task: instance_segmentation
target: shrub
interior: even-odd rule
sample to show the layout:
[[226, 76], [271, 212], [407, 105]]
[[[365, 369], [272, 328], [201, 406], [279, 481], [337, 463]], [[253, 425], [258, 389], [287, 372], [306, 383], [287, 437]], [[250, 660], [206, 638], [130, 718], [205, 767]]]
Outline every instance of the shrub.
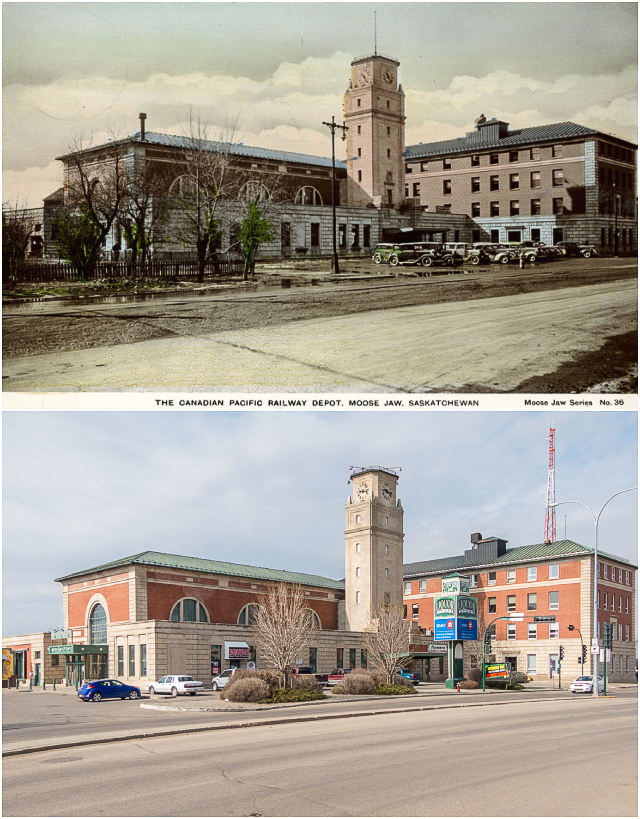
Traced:
[[232, 681], [234, 682], [241, 679], [254, 678], [262, 679], [272, 688], [279, 687], [284, 685], [284, 677], [277, 672], [265, 669], [254, 670], [242, 669], [238, 669], [233, 676]]
[[316, 691], [302, 688], [297, 689], [275, 689], [269, 698], [258, 700], [262, 703], [300, 702], [325, 699], [325, 695], [320, 691]]
[[376, 688], [376, 684], [371, 674], [364, 672], [354, 672], [345, 676], [341, 682], [334, 686], [333, 690], [334, 694], [353, 694], [357, 695], [366, 694], [373, 694]]
[[464, 679], [460, 684], [460, 688], [466, 690], [476, 689], [480, 688], [480, 683], [474, 680]]
[[400, 685], [383, 683], [376, 686], [374, 693], [376, 695], [396, 695], [415, 694], [416, 692], [414, 686]]
[[474, 667], [469, 669], [465, 674], [466, 680], [471, 681], [478, 683], [482, 683], [482, 669], [478, 667]]
[[255, 702], [267, 698], [271, 695], [272, 690], [268, 683], [258, 677], [245, 677], [231, 682], [227, 685], [222, 693], [222, 698], [227, 699], [233, 702]]
[[385, 672], [379, 669], [374, 669], [366, 672], [371, 676], [376, 686], [386, 684], [387, 682], [387, 676]]
[[312, 675], [300, 675], [291, 679], [291, 688], [297, 690], [322, 691], [322, 684]]
[[[392, 685], [398, 686], [402, 686], [409, 689], [414, 689], [413, 683], [400, 675], [394, 675], [392, 678]], [[386, 680], [385, 678], [384, 684], [386, 684]]]

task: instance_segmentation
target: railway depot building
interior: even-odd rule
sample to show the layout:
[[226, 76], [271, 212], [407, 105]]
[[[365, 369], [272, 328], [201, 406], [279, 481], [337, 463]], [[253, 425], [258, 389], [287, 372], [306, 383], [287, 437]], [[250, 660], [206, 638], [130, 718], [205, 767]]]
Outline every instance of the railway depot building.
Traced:
[[[336, 205], [336, 250], [343, 255], [368, 255], [375, 243], [424, 240], [449, 242], [560, 241], [588, 242], [607, 252], [617, 247], [620, 252], [637, 252], [635, 187], [636, 183], [636, 146], [625, 140], [570, 122], [512, 130], [506, 122], [480, 116], [464, 138], [405, 145], [405, 96], [399, 76], [400, 62], [377, 53], [354, 60], [343, 102], [343, 114], [346, 127], [346, 159], [336, 159], [336, 185], [332, 186], [332, 162], [327, 157], [246, 146], [241, 143], [217, 142], [145, 131], [145, 114], [141, 114], [141, 130], [123, 139], [58, 157], [63, 164], [63, 187], [44, 202], [43, 230], [39, 240], [46, 256], [56, 256], [55, 219], [67, 201], [79, 159], [87, 173], [87, 185], [92, 186], [92, 167], [96, 181], [115, 155], [133, 178], [160, 179], [154, 195], [170, 216], [154, 224], [152, 253], [183, 253], [191, 246], [180, 238], [185, 203], [194, 180], [193, 154], [226, 158], [238, 184], [225, 187], [226, 204], [220, 226], [219, 246], [224, 252], [234, 245], [247, 201], [269, 203], [266, 211], [274, 229], [273, 238], [262, 245], [259, 259], [330, 255], [333, 242], [332, 195]], [[127, 249], [121, 226], [117, 221], [104, 246], [107, 253]]]
[[[496, 617], [516, 611], [525, 613], [523, 623], [496, 622], [492, 653], [540, 681], [549, 679], [549, 664], [564, 644], [563, 676], [579, 676], [580, 635], [567, 629], [570, 624], [580, 630], [585, 646], [591, 643], [594, 551], [568, 540], [508, 549], [506, 540], [476, 536], [466, 554], [409, 564], [403, 563], [404, 511], [397, 494], [398, 473], [381, 466], [357, 468], [351, 474], [351, 494], [346, 501], [344, 534], [345, 578], [339, 579], [153, 551], [145, 551], [61, 576], [64, 638], [52, 639], [56, 632], [3, 638], [3, 648], [13, 649], [13, 681], [17, 678], [46, 683], [112, 677], [144, 687], [167, 673], [187, 673], [209, 685], [213, 676], [230, 667], [263, 667], [251, 626], [260, 595], [280, 580], [302, 586], [314, 628], [311, 640], [300, 656], [301, 663], [324, 673], [336, 667], [366, 668], [368, 662], [362, 638], [369, 612], [378, 604], [404, 604], [411, 627], [411, 669], [431, 681], [444, 680], [448, 674], [445, 643], [434, 640], [433, 596], [441, 594], [443, 576], [456, 572], [470, 579], [470, 594], [477, 598], [479, 634]], [[604, 620], [616, 624], [616, 638], [608, 673], [614, 681], [635, 680], [635, 566], [623, 559], [600, 553], [599, 633]], [[465, 643], [465, 668], [481, 661], [482, 643]], [[555, 623], [533, 621], [536, 615], [555, 615]]]

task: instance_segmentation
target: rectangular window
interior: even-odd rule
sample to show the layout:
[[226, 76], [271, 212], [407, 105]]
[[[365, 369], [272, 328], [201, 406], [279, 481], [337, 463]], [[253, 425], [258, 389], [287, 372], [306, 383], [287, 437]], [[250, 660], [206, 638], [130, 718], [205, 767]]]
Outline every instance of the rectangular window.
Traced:
[[496, 572], [488, 572], [488, 585], [496, 585]]
[[527, 572], [527, 581], [536, 581], [537, 579], [537, 567], [528, 567]]
[[513, 173], [511, 174], [510, 175], [510, 189], [513, 190], [518, 190], [519, 188], [519, 173]]
[[359, 97], [357, 100], [357, 107], [361, 107], [361, 100]]
[[625, 612], [628, 613], [629, 613], [629, 597], [626, 597], [625, 600]]
[[361, 649], [361, 668], [366, 669], [367, 669], [367, 653], [366, 649]]
[[360, 147], [358, 147], [357, 152], [358, 157], [362, 157], [362, 148]]
[[528, 626], [528, 639], [530, 640], [535, 639], [533, 640], [537, 639], [537, 624], [535, 623], [529, 623]]
[[51, 665], [54, 666], [59, 666], [60, 664], [60, 656], [58, 655], [52, 655], [51, 658]]
[[346, 224], [338, 224], [338, 237], [339, 247], [346, 250]]
[[539, 242], [541, 239], [541, 232], [539, 228], [532, 228], [530, 233], [530, 237], [531, 241], [534, 241]]
[[471, 180], [471, 192], [479, 192], [480, 190], [480, 177], [472, 177]]
[[536, 658], [536, 654], [527, 654], [527, 673], [530, 675], [535, 675], [537, 672], [536, 668], [537, 668]]
[[552, 157], [555, 158], [562, 158], [563, 156], [563, 146], [561, 145], [556, 145], [552, 146]]
[[478, 155], [472, 155], [471, 158], [471, 167], [478, 167], [480, 164], [480, 156]]
[[405, 164], [405, 173], [407, 173], [408, 174], [413, 172], [413, 167], [407, 164], [406, 166]]
[[497, 608], [496, 599], [495, 597], [489, 597], [488, 600], [488, 613], [496, 613]]
[[603, 568], [604, 578], [607, 579], [608, 579], [608, 568], [609, 568], [607, 564], [603, 564]]
[[530, 174], [530, 186], [532, 189], [541, 188], [541, 175], [540, 171], [532, 171]]
[[[492, 244], [493, 243], [498, 243], [500, 239], [499, 235], [500, 233], [499, 229], [491, 229], [490, 234]], [[499, 208], [498, 208], [496, 213], [491, 215], [499, 215]]]
[[311, 247], [318, 247], [320, 243], [320, 223], [312, 222], [310, 226], [311, 230]]
[[367, 248], [371, 246], [371, 226], [367, 224], [368, 225], [363, 225], [363, 246]]
[[507, 627], [507, 640], [515, 640], [516, 638], [516, 624], [508, 624]]
[[478, 583], [478, 575], [476, 574], [471, 574], [470, 577], [470, 587], [477, 587]]
[[626, 573], [626, 585], [630, 585], [630, 573], [628, 570]]
[[508, 595], [507, 598], [507, 612], [516, 612], [516, 595]]
[[480, 203], [476, 202], [475, 202], [471, 204], [471, 216], [477, 218], [479, 218], [481, 213], [480, 208]]
[[549, 623], [549, 639], [559, 639], [559, 623]]
[[147, 648], [146, 644], [140, 644], [140, 676], [144, 678], [147, 674], [147, 656], [146, 652]]
[[391, 134], [391, 127], [387, 126], [387, 136], [390, 136]]
[[507, 571], [507, 583], [515, 583], [516, 581], [516, 570], [514, 569], [510, 569], [508, 570]]
[[443, 180], [443, 195], [447, 195], [451, 194], [451, 180]]
[[518, 216], [520, 213], [520, 209], [519, 200], [511, 200], [510, 203], [510, 215], [513, 216]]
[[281, 248], [287, 248], [291, 246], [291, 222], [281, 222]]
[[391, 158], [391, 149], [387, 149], [387, 158]]
[[548, 568], [549, 574], [549, 579], [559, 579], [559, 564], [550, 564]]
[[518, 162], [519, 160], [519, 154], [518, 150], [513, 150], [509, 151], [509, 162], [511, 163]]
[[360, 248], [360, 226], [357, 224], [351, 225], [352, 241], [351, 248]]
[[34, 654], [34, 659], [41, 659], [41, 651], [35, 651]]
[[597, 594], [597, 608], [599, 609], [601, 606], [601, 593], [600, 589], [598, 589]]
[[420, 592], [426, 592], [427, 589], [426, 586], [427, 585], [426, 580], [421, 580], [419, 586], [419, 587]]
[[314, 674], [317, 672], [317, 654], [318, 650], [314, 647], [309, 647], [309, 660], [308, 664]]
[[491, 153], [490, 156], [490, 163], [491, 165], [495, 165], [499, 164], [499, 154], [495, 153]]
[[617, 572], [616, 567], [612, 566], [611, 569], [611, 580], [614, 582], [616, 582], [617, 576]]
[[549, 610], [559, 609], [559, 591], [550, 591], [549, 594], [549, 604], [548, 606]]
[[601, 565], [598, 561], [597, 566], [597, 577], [600, 578], [601, 576]]
[[540, 148], [531, 148], [530, 151], [530, 159], [533, 160], [540, 160], [541, 157]]
[[563, 171], [562, 169], [553, 170], [553, 181], [552, 183], [555, 187], [564, 185]]
[[419, 198], [421, 194], [420, 193], [420, 182], [415, 182], [417, 183], [413, 183], [413, 197], [415, 198]]
[[357, 134], [360, 135], [361, 133], [361, 125], [358, 125], [357, 128]]
[[360, 170], [358, 170], [358, 182], [361, 182], [362, 180], [362, 171]]
[[443, 168], [444, 170], [451, 169], [451, 159], [449, 158], [444, 158], [443, 161]]
[[618, 624], [618, 640], [621, 641], [622, 641], [623, 637], [623, 626], [622, 624]]
[[605, 591], [603, 594], [603, 609], [606, 610], [608, 609], [608, 595]]
[[222, 646], [218, 644], [219, 645], [211, 645], [210, 653], [211, 659], [211, 677], [216, 676], [220, 674], [222, 670], [221, 664], [222, 662]]
[[124, 646], [120, 645], [117, 648], [117, 676], [120, 677], [124, 676]]
[[424, 161], [425, 162], [421, 162], [420, 168], [421, 172], [427, 172], [428, 168], [428, 162]]
[[495, 217], [500, 215], [499, 202], [497, 201], [492, 201], [494, 202], [490, 202], [490, 215], [491, 217]]
[[128, 672], [129, 670], [128, 677], [135, 677], [135, 645], [128, 645]]
[[553, 198], [553, 211], [554, 215], [563, 215], [564, 213], [563, 198]]
[[404, 587], [404, 593], [407, 594], [411, 594], [411, 582], [405, 582]]
[[629, 641], [630, 639], [630, 627], [629, 625], [625, 625], [625, 637], [626, 641]]
[[354, 648], [350, 648], [349, 651], [349, 665], [350, 669], [355, 669], [356, 665], [356, 649]]
[[629, 672], [629, 655], [626, 655], [625, 660], [625, 673], [628, 674]]
[[622, 595], [618, 595], [618, 612], [622, 613]]
[[499, 176], [497, 175], [494, 175], [490, 176], [490, 191], [497, 191], [500, 189], [499, 180]]
[[413, 605], [412, 603], [412, 619], [416, 620], [419, 619], [419, 605], [418, 603], [414, 603]]
[[537, 593], [531, 593], [527, 595], [527, 611], [533, 611], [537, 610]]
[[344, 668], [344, 648], [336, 648], [336, 664], [337, 668]]

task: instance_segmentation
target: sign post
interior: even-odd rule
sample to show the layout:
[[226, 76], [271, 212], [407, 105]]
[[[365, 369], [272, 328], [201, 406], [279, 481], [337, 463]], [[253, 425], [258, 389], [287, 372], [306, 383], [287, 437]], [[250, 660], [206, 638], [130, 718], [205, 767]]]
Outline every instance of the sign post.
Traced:
[[441, 594], [434, 597], [434, 640], [448, 642], [448, 651], [449, 676], [445, 683], [446, 688], [455, 689], [464, 678], [464, 653], [463, 646], [465, 640], [477, 640], [477, 600], [469, 595], [469, 577], [457, 573], [453, 573], [442, 578]]

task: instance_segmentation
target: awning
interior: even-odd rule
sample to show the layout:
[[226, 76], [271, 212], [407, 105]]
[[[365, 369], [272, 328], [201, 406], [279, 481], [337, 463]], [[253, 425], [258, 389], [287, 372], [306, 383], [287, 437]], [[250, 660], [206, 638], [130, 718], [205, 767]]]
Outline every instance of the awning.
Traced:
[[229, 660], [250, 659], [250, 647], [246, 642], [240, 641], [235, 641], [233, 642], [225, 642], [225, 659]]

